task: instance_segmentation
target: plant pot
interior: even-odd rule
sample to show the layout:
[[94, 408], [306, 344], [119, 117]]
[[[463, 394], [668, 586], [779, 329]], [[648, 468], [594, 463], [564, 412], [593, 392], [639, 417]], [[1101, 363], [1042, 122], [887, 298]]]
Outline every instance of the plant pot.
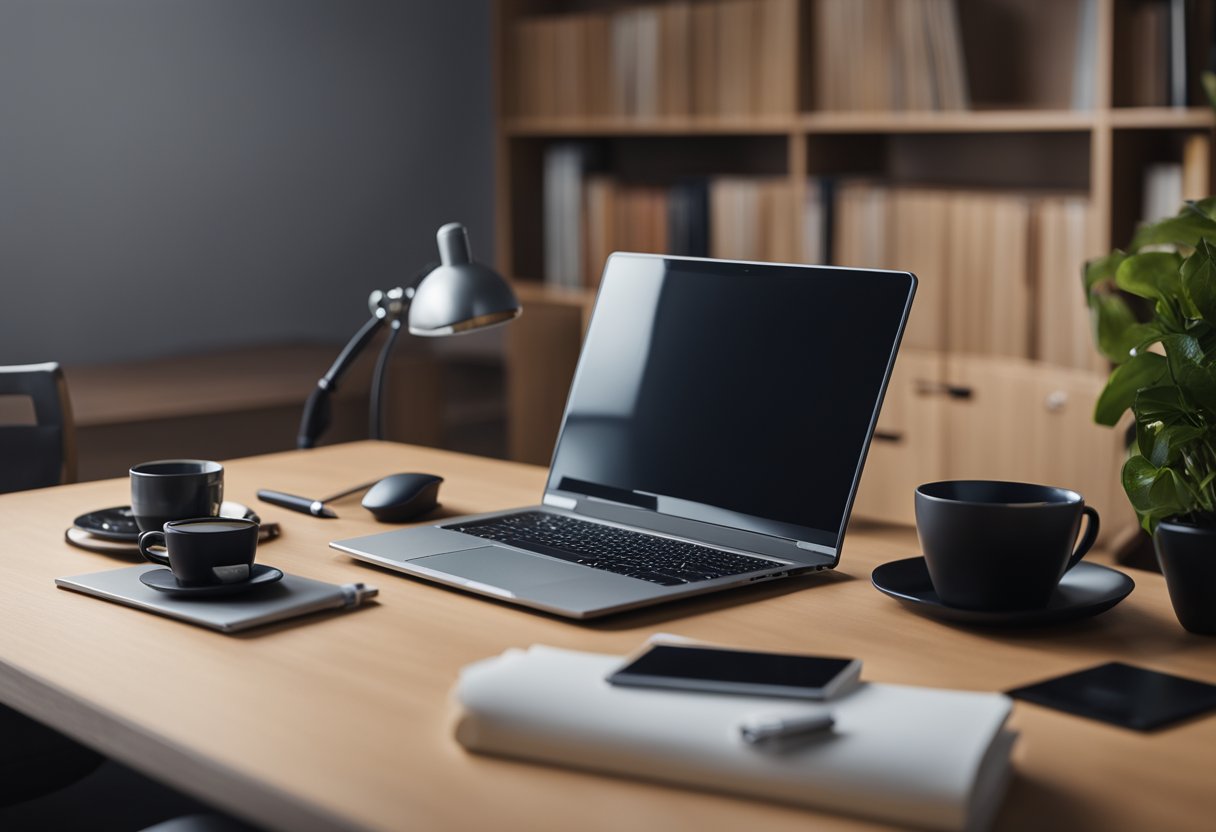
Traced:
[[1159, 522], [1154, 540], [1158, 559], [1177, 618], [1185, 629], [1196, 634], [1216, 635], [1216, 527], [1199, 526], [1172, 520]]

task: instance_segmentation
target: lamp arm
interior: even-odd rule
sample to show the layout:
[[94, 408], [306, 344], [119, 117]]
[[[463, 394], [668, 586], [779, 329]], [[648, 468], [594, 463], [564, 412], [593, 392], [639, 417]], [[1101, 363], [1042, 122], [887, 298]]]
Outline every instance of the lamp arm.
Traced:
[[297, 447], [303, 449], [314, 447], [317, 440], [329, 425], [331, 415], [330, 396], [337, 387], [337, 383], [353, 362], [364, 349], [385, 321], [384, 314], [374, 314], [348, 342], [330, 368], [318, 382], [306, 401], [297, 439]]
[[389, 359], [395, 343], [401, 328], [401, 322], [399, 318], [394, 318], [390, 324], [390, 329], [380, 351], [374, 371], [369, 403], [369, 437], [375, 440], [384, 439], [383, 432], [384, 410], [383, 395]]

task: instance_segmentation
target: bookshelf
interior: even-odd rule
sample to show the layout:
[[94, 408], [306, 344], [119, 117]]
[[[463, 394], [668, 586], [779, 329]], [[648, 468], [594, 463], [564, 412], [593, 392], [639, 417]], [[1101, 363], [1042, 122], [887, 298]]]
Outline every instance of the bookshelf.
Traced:
[[[507, 337], [509, 448], [512, 458], [547, 463], [595, 293], [591, 257], [562, 259], [546, 229], [547, 164], [557, 146], [576, 146], [582, 209], [595, 186], [622, 201], [691, 181], [707, 182], [711, 237], [717, 200], [785, 206], [792, 248], [797, 261], [910, 268], [923, 278], [916, 310], [922, 335], [904, 344], [867, 466], [857, 513], [878, 520], [910, 522], [913, 486], [942, 476], [1027, 479], [1077, 487], [1117, 529], [1132, 519], [1119, 490], [1120, 437], [1088, 420], [1106, 372], [1089, 347], [1078, 277], [1082, 261], [1128, 241], [1151, 193], [1173, 193], [1148, 174], [1170, 175], [1185, 163], [1185, 187], [1211, 192], [1213, 117], [1190, 73], [1182, 102], [1128, 71], [1129, 61], [1164, 60], [1139, 28], [1177, 0], [700, 0], [646, 3], [605, 0], [501, 0], [495, 3], [497, 106], [497, 260], [514, 281], [526, 309]], [[915, 247], [930, 231], [909, 232], [919, 204], [963, 221], [971, 210], [989, 211], [993, 251], [1009, 250], [1004, 270], [984, 266], [984, 245], [961, 246], [966, 234], [951, 225], [936, 256]], [[887, 68], [878, 80], [836, 70], [826, 57], [851, 46]], [[1200, 36], [1213, 32], [1208, 4], [1184, 0], [1192, 65], [1201, 58]], [[1018, 309], [1013, 333], [985, 341], [985, 326], [1001, 326], [1004, 308]], [[972, 336], [963, 334], [995, 291], [1002, 304]], [[976, 270], [1001, 272], [1000, 284], [967, 285]], [[833, 232], [809, 243], [823, 211], [831, 212]], [[551, 226], [596, 236], [585, 219]], [[861, 206], [842, 216], [843, 197]], [[756, 102], [746, 100], [762, 84], [770, 86]], [[761, 31], [779, 39], [770, 50]]]

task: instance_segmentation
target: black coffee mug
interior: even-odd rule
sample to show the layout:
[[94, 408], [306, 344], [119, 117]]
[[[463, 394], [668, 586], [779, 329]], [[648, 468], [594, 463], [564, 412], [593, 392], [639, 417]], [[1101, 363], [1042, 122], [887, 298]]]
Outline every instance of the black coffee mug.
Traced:
[[187, 518], [218, 516], [223, 498], [223, 467], [215, 461], [179, 459], [146, 462], [133, 466], [130, 471], [132, 513], [140, 530], [144, 532], [162, 529], [166, 522]]
[[[958, 480], [929, 483], [916, 488], [915, 509], [918, 534], [934, 590], [945, 605], [976, 610], [1018, 610], [1044, 608], [1065, 572], [1077, 565], [1096, 540], [1100, 518], [1077, 491], [1027, 483]], [[1076, 545], [1082, 514], [1089, 518], [1083, 538]]]
[[[146, 531], [139, 536], [139, 549], [148, 561], [168, 566], [181, 586], [201, 586], [242, 582], [249, 579], [256, 552], [259, 524], [253, 520], [232, 518], [202, 517], [168, 522], [161, 531]], [[156, 544], [167, 549], [167, 556], [149, 549]]]

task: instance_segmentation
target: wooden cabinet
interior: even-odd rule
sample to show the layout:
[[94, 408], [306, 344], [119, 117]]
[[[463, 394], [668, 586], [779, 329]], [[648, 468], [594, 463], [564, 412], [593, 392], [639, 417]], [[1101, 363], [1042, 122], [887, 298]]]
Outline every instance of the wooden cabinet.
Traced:
[[946, 392], [944, 388], [944, 362], [941, 354], [904, 349], [898, 357], [867, 459], [854, 510], [854, 516], [891, 522], [914, 524], [913, 493], [919, 484], [945, 478], [945, 432]]
[[908, 351], [900, 356], [871, 450], [855, 510], [858, 517], [914, 523], [913, 492], [918, 484], [941, 479], [995, 479], [1042, 483], [1076, 490], [1102, 515], [1104, 538], [1135, 520], [1119, 485], [1124, 431], [1093, 424], [1092, 411], [1104, 380], [1086, 371], [1049, 367], [1025, 360], [983, 356], [946, 356]]

